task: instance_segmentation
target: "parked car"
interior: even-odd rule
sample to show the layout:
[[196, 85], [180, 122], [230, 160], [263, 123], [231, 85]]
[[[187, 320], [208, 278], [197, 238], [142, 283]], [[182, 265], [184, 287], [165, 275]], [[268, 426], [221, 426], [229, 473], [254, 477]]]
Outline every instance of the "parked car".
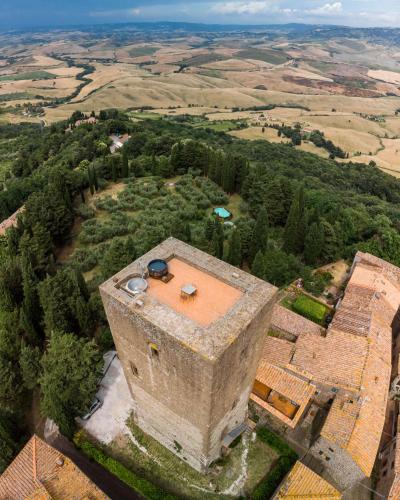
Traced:
[[81, 416], [82, 420], [87, 420], [101, 407], [103, 403], [102, 402], [99, 398], [95, 397], [90, 407], [88, 412], [83, 416], [82, 417]]

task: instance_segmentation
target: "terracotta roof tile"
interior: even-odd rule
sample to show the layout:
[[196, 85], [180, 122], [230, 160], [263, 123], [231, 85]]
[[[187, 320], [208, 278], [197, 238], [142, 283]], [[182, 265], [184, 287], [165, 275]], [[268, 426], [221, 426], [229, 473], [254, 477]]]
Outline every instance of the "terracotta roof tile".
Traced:
[[295, 427], [305, 410], [310, 400], [316, 389], [315, 385], [311, 384], [288, 372], [263, 360], [262, 360], [257, 370], [256, 380], [260, 382], [269, 388], [277, 392], [300, 407], [293, 419], [288, 418], [282, 413], [277, 410], [267, 402], [263, 400], [254, 394], [250, 395], [252, 399], [275, 416], [282, 420], [291, 427]]
[[[89, 495], [94, 500], [102, 500], [107, 498], [72, 462], [58, 451], [34, 435], [0, 477], [0, 500], [20, 500], [29, 498], [37, 500], [51, 498], [55, 500], [68, 500], [71, 488], [78, 487], [79, 496], [74, 495], [73, 498], [79, 499]], [[68, 487], [61, 493], [54, 495], [48, 490], [53, 488], [56, 483], [63, 479], [67, 479]]]
[[290, 363], [293, 353], [295, 349], [295, 344], [286, 340], [274, 337], [268, 335], [265, 340], [262, 358], [264, 361], [268, 362], [277, 366], [284, 366]]
[[[282, 394], [290, 394], [290, 398], [294, 401], [301, 396], [301, 390], [296, 397], [296, 385], [288, 375], [289, 370], [292, 376], [303, 382], [306, 377], [310, 380], [348, 391], [336, 396], [321, 432], [322, 436], [344, 448], [367, 477], [371, 474], [379, 447], [385, 419], [391, 371], [392, 323], [400, 305], [400, 269], [382, 260], [367, 254], [357, 253], [348, 286], [325, 337], [316, 335], [310, 331], [294, 329], [297, 333], [294, 354], [285, 343], [286, 353], [269, 353], [265, 350], [257, 377], [262, 377], [263, 364], [267, 361], [284, 368], [279, 370], [281, 380], [274, 380], [274, 384], [278, 387]], [[275, 321], [281, 330], [294, 331], [290, 324], [285, 327], [284, 322], [293, 320], [294, 313], [286, 314], [279, 310], [274, 315], [279, 319]], [[277, 342], [268, 340], [270, 349]], [[291, 353], [291, 361], [284, 365]]]
[[298, 460], [293, 468], [283, 482], [274, 498], [278, 499], [297, 500], [309, 500], [313, 499], [320, 500], [332, 500], [341, 499], [342, 497], [341, 493], [310, 469], [300, 462]]
[[297, 314], [278, 304], [276, 304], [273, 311], [270, 328], [273, 331], [282, 332], [297, 337], [302, 334], [306, 333], [321, 336], [324, 330], [324, 329], [315, 323]]
[[312, 335], [304, 335], [299, 338], [296, 343], [296, 349], [292, 359], [291, 366], [296, 367], [311, 373], [314, 380], [330, 385], [341, 387], [354, 390], [360, 387], [365, 357], [368, 348], [368, 344], [366, 338], [334, 330], [331, 327], [326, 337], [316, 337]]

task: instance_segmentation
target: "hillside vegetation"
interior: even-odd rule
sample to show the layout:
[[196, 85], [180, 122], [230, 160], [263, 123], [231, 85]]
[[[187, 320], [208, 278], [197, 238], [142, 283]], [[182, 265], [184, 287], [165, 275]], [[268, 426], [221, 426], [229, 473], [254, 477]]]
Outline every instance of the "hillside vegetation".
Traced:
[[[358, 249], [368, 251], [400, 266], [400, 182], [374, 167], [350, 163], [342, 164], [297, 150], [293, 145], [273, 144], [264, 140], [248, 142], [211, 129], [187, 126], [172, 118], [132, 120], [117, 109], [99, 112], [97, 125], [73, 126], [81, 116], [79, 112], [66, 121], [45, 128], [34, 125], [4, 125], [0, 127], [0, 144], [9, 142], [12, 153], [7, 159], [6, 177], [0, 196], [0, 218], [5, 219], [24, 204], [17, 228], [9, 229], [0, 243], [0, 468], [4, 469], [27, 434], [26, 419], [33, 396], [40, 393], [42, 413], [56, 422], [65, 436], [73, 436], [76, 416], [85, 412], [95, 392], [101, 367], [101, 352], [113, 345], [98, 292], [99, 283], [169, 236], [176, 237], [282, 287], [300, 276], [307, 290], [320, 294], [321, 284], [312, 269], [340, 258], [350, 259]], [[233, 214], [232, 225], [223, 225], [211, 215], [216, 206], [227, 206]], [[110, 153], [110, 133], [126, 133], [132, 137], [114, 154]]]

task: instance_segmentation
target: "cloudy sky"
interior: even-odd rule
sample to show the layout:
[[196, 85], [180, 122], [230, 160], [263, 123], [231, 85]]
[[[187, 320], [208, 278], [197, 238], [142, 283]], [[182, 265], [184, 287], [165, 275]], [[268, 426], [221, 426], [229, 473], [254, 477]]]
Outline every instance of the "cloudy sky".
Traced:
[[295, 22], [333, 24], [342, 24], [354, 26], [385, 26], [400, 27], [400, 0], [191, 0], [40, 0], [0, 0], [0, 25], [4, 27], [73, 24], [90, 24], [112, 22], [143, 21], [179, 21], [232, 24], [265, 24]]

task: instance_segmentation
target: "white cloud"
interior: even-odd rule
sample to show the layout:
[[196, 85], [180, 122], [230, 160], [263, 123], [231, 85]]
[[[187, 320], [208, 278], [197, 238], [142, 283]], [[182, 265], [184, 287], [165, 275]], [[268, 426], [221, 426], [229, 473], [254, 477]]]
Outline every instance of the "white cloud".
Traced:
[[271, 7], [271, 1], [256, 0], [244, 2], [236, 1], [231, 1], [214, 5], [211, 9], [213, 12], [221, 14], [247, 14], [252, 15], [260, 13], [267, 12]]
[[126, 17], [135, 17], [140, 15], [141, 13], [141, 9], [139, 8], [132, 8], [128, 9], [121, 9], [101, 11], [94, 11], [90, 12], [90, 16], [92, 17], [111, 18], [115, 18], [123, 16]]
[[335, 2], [333, 3], [327, 3], [319, 7], [312, 9], [310, 9], [306, 10], [307, 13], [315, 15], [327, 15], [338, 14], [342, 12], [342, 3], [340, 2]]

